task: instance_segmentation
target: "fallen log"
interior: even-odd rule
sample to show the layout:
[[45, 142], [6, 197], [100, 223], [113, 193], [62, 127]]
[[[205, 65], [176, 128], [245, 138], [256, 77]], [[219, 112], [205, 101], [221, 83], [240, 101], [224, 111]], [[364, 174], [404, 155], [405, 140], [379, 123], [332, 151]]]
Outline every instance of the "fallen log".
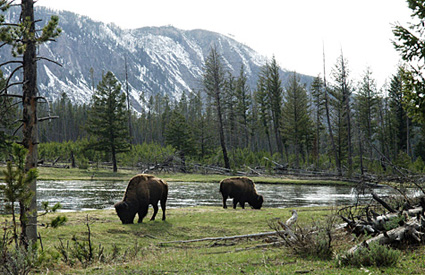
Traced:
[[172, 244], [180, 244], [197, 242], [210, 241], [224, 241], [240, 239], [247, 238], [260, 238], [267, 237], [279, 234], [279, 232], [275, 231], [271, 232], [267, 232], [251, 234], [243, 235], [228, 236], [222, 237], [210, 237], [197, 239], [185, 240], [180, 240], [163, 242], [159, 243], [159, 245]]
[[373, 198], [385, 208], [392, 213], [396, 213], [398, 211], [396, 211], [391, 207], [389, 205], [373, 192], [371, 193]]
[[404, 225], [391, 230], [380, 234], [355, 246], [348, 250], [348, 253], [355, 253], [359, 248], [366, 247], [372, 243], [377, 242], [380, 244], [389, 244], [395, 242], [399, 242], [405, 240], [410, 237], [416, 241], [421, 243], [421, 237], [424, 233], [417, 231], [422, 229], [425, 222], [421, 219], [420, 223], [416, 218], [412, 218], [412, 219], [404, 224]]

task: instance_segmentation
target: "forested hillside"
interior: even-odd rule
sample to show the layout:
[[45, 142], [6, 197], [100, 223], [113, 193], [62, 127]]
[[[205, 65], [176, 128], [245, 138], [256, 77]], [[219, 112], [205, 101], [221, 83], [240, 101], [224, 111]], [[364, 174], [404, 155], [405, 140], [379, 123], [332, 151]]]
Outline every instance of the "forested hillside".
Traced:
[[[367, 71], [361, 80], [350, 79], [345, 70], [347, 61], [341, 58], [334, 64], [334, 74], [328, 79], [326, 88], [321, 77], [317, 77], [310, 88], [301, 84], [296, 72], [284, 83], [279, 77], [277, 64], [272, 60], [262, 68], [256, 88], [248, 86], [243, 66], [238, 75], [222, 74], [220, 101], [225, 146], [229, 155], [231, 169], [248, 169], [244, 166], [274, 167], [272, 161], [294, 168], [325, 170], [345, 174], [361, 174], [366, 172], [385, 173], [394, 173], [392, 165], [418, 172], [423, 170], [424, 145], [423, 126], [409, 118], [402, 104], [400, 74], [395, 73], [387, 90], [377, 90], [371, 71]], [[149, 110], [140, 114], [132, 113], [120, 121], [129, 129], [127, 141], [132, 146], [129, 151], [118, 155], [120, 165], [133, 166], [143, 163], [153, 165], [169, 160], [173, 154], [179, 159], [182, 155], [187, 163], [198, 163], [224, 166], [223, 154], [220, 148], [220, 131], [218, 126], [217, 105], [213, 94], [201, 92], [195, 93], [184, 93], [179, 100], [171, 100], [166, 96], [152, 96], [145, 100]], [[51, 105], [50, 113], [60, 117], [39, 124], [40, 143], [40, 160], [52, 161], [59, 157], [70, 162], [72, 152], [78, 165], [86, 165], [90, 162], [112, 161], [109, 150], [92, 150], [91, 144], [96, 138], [88, 132], [91, 126], [89, 120], [93, 104], [73, 105], [65, 94]], [[43, 104], [40, 116], [48, 116], [48, 105]], [[311, 97], [307, 92], [307, 88], [312, 90]], [[8, 155], [3, 153], [3, 160]]]

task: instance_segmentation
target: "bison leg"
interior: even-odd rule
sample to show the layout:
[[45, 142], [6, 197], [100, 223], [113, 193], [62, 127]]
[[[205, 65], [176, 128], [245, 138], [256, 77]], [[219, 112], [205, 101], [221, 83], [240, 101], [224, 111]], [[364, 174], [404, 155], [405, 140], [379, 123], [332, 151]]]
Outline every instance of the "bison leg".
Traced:
[[227, 207], [226, 200], [227, 202], [227, 196], [223, 195], [223, 208], [226, 209]]
[[245, 202], [244, 201], [240, 201], [239, 203], [243, 210], [245, 207]]
[[155, 220], [156, 215], [158, 211], [158, 207], [157, 203], [155, 204], [156, 203], [152, 204], [153, 206], [154, 211], [153, 215], [150, 220], [152, 221]]
[[166, 218], [165, 214], [166, 208], [166, 199], [162, 199], [160, 202], [162, 211], [163, 213], [162, 220], [165, 220]]
[[139, 216], [138, 223], [142, 223], [143, 219], [147, 214], [148, 210], [148, 205], [144, 205], [140, 207], [138, 213]]
[[238, 201], [235, 197], [233, 200], [233, 209], [237, 209], [236, 208]]

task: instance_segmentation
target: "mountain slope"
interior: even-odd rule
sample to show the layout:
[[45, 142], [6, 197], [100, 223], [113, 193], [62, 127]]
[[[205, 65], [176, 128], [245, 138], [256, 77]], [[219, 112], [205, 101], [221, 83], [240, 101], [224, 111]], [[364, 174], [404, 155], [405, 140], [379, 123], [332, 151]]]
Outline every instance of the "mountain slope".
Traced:
[[[202, 70], [205, 58], [213, 45], [223, 57], [224, 64], [233, 75], [238, 75], [242, 64], [244, 65], [251, 88], [255, 88], [258, 74], [260, 69], [266, 62], [266, 58], [260, 55], [253, 50], [229, 37], [213, 32], [202, 30], [181, 30], [170, 26], [162, 27], [148, 27], [130, 30], [121, 29], [115, 25], [96, 22], [87, 17], [64, 11], [54, 11], [40, 7], [36, 9], [36, 18], [42, 19], [45, 24], [53, 13], [60, 18], [59, 24], [63, 31], [57, 41], [40, 46], [39, 55], [61, 63], [63, 67], [44, 61], [38, 63], [38, 74], [40, 94], [52, 100], [58, 98], [64, 91], [74, 104], [80, 104], [90, 102], [93, 89], [101, 79], [103, 73], [111, 70], [123, 84], [125, 90], [125, 59], [127, 59], [127, 66], [129, 89], [133, 109], [140, 111], [144, 106], [144, 100], [158, 93], [168, 96], [173, 99], [179, 99], [183, 91], [202, 90]], [[6, 57], [10, 56], [6, 49], [0, 49], [0, 55]], [[8, 16], [14, 17], [18, 16], [17, 10], [12, 10]], [[282, 71], [282, 79], [285, 80], [290, 72]], [[311, 82], [311, 77], [303, 76], [302, 81]], [[6, 68], [5, 73], [10, 72], [12, 68]]]

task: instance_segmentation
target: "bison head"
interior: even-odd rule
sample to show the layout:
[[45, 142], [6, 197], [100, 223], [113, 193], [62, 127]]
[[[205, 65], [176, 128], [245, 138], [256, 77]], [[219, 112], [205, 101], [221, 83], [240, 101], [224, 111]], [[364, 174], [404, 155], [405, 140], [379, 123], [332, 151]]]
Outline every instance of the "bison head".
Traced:
[[123, 201], [119, 202], [114, 205], [116, 212], [123, 224], [132, 224], [137, 211], [134, 210], [135, 208], [131, 206], [131, 203]]
[[260, 209], [262, 206], [264, 199], [263, 201], [263, 196], [261, 195], [257, 195], [254, 200], [251, 201], [250, 205], [251, 205], [253, 209]]

